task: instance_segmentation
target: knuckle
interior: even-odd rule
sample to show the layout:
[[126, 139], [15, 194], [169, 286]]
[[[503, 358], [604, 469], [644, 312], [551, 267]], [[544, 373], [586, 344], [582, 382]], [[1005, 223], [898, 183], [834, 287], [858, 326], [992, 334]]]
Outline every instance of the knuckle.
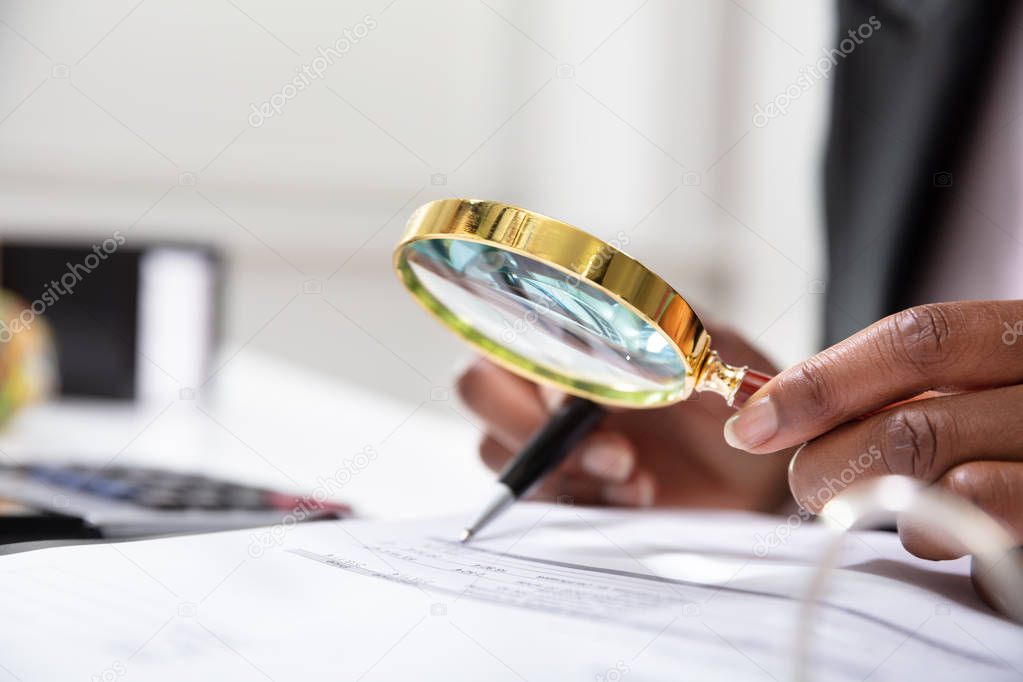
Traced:
[[881, 461], [888, 473], [911, 476], [915, 478], [932, 481], [941, 473], [938, 469], [940, 452], [946, 442], [954, 438], [953, 421], [942, 411], [917, 408], [896, 409], [882, 419], [881, 450]]
[[805, 361], [796, 371], [792, 380], [806, 399], [799, 401], [800, 408], [810, 420], [826, 420], [842, 414], [842, 402], [840, 389], [836, 385], [828, 368], [827, 356], [820, 354]]
[[887, 330], [899, 359], [907, 363], [920, 373], [950, 360], [955, 346], [957, 325], [947, 306], [939, 304], [927, 304], [910, 308], [895, 314], [888, 319]]

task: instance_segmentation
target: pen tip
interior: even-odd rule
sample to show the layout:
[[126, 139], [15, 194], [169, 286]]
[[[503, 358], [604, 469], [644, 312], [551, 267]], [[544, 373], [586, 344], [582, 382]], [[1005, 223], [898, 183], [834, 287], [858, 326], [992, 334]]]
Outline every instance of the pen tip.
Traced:
[[471, 538], [473, 534], [472, 530], [468, 529], [464, 529], [460, 537], [459, 542], [462, 543], [466, 543]]

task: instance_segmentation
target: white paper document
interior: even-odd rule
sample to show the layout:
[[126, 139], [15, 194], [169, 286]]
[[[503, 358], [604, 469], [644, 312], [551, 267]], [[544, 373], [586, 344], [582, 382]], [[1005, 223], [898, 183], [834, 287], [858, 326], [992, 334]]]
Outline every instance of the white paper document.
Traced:
[[[116, 679], [347, 680], [789, 680], [799, 604], [827, 532], [808, 523], [794, 530], [781, 518], [732, 513], [628, 512], [520, 503], [467, 547], [455, 542], [463, 518], [397, 523], [358, 521], [321, 523], [131, 543], [45, 550], [0, 558], [0, 680]], [[1023, 672], [1023, 630], [993, 615], [973, 595], [966, 561], [931, 563], [909, 558], [891, 533], [861, 533], [848, 540], [843, 559], [818, 610], [813, 631], [813, 680], [1018, 679]]]

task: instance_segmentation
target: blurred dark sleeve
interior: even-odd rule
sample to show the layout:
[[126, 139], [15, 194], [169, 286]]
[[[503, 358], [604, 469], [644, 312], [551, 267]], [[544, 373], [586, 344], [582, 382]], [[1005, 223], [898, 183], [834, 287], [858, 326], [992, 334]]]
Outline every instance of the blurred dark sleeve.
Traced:
[[831, 76], [833, 95], [825, 165], [825, 204], [829, 273], [826, 301], [825, 345], [832, 344], [888, 314], [904, 308], [929, 257], [939, 214], [948, 195], [946, 182], [954, 176], [974, 128], [989, 82], [1009, 6], [1008, 0], [839, 0], [837, 45], [850, 30], [872, 20], [881, 26], [846, 56], [838, 59]]

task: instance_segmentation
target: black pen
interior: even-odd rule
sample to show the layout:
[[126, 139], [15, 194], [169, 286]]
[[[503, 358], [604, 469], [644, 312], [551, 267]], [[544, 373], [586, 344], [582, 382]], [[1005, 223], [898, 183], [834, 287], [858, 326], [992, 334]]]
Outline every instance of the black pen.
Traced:
[[561, 463], [568, 454], [597, 424], [605, 413], [604, 408], [594, 402], [578, 397], [571, 397], [557, 410], [546, 424], [533, 435], [516, 457], [511, 460], [500, 475], [495, 493], [489, 502], [463, 531], [460, 541], [466, 542], [514, 501], [527, 493], [551, 470]]

